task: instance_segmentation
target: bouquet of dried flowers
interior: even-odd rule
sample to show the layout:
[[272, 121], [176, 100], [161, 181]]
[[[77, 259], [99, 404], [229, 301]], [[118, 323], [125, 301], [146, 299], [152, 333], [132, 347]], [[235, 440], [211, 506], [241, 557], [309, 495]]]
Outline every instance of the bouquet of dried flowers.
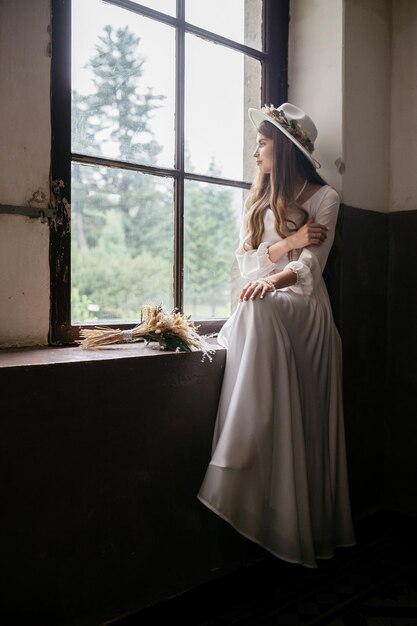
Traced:
[[191, 321], [190, 316], [185, 316], [175, 308], [172, 312], [167, 312], [159, 305], [145, 305], [141, 312], [141, 322], [133, 328], [128, 330], [113, 329], [98, 327], [91, 329], [83, 328], [80, 332], [81, 339], [77, 342], [84, 348], [89, 349], [111, 344], [124, 343], [129, 343], [143, 340], [147, 342], [157, 341], [162, 349], [189, 352], [200, 350], [211, 360], [211, 355], [214, 351], [198, 333], [195, 324]]

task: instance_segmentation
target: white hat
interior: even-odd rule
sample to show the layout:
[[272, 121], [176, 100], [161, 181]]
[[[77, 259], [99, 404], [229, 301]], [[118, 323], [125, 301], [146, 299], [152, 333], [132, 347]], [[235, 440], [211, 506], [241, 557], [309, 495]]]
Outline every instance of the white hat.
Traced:
[[248, 111], [249, 116], [253, 125], [258, 129], [262, 122], [266, 121], [271, 123], [278, 128], [298, 147], [309, 160], [315, 168], [319, 168], [320, 164], [311, 156], [314, 149], [314, 143], [317, 137], [317, 128], [309, 116], [300, 108], [290, 103], [285, 103], [276, 108], [272, 105], [263, 107], [259, 110], [251, 107]]

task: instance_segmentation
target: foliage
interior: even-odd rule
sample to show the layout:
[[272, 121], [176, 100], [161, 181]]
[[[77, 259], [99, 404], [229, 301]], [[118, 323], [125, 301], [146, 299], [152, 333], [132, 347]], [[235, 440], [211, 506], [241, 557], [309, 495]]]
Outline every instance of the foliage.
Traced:
[[[96, 320], [135, 320], [144, 303], [157, 301], [172, 308], [174, 218], [173, 213], [173, 181], [120, 168], [73, 164], [72, 180], [72, 317], [75, 321]], [[164, 96], [154, 94], [142, 84], [144, 57], [139, 53], [140, 41], [128, 28], [116, 29], [108, 25], [97, 43], [96, 51], [87, 66], [92, 72], [92, 94], [83, 95], [73, 92], [73, 151], [125, 161], [156, 165], [161, 147], [151, 133], [150, 120], [153, 111], [163, 104]], [[185, 277], [186, 309], [194, 315], [199, 310], [215, 316], [219, 306], [223, 310], [228, 305], [230, 274], [237, 227], [233, 209], [231, 191], [224, 187], [190, 181], [186, 183], [185, 214]], [[212, 161], [209, 174], [216, 175], [215, 165]]]
[[126, 246], [123, 225], [120, 213], [110, 209], [106, 214], [106, 223], [96, 246], [77, 251], [73, 258], [73, 273], [76, 277], [76, 285], [79, 291], [87, 297], [92, 304], [99, 308], [98, 318], [110, 320], [121, 319], [136, 319], [144, 301], [167, 301], [171, 280], [171, 263], [161, 256], [154, 256], [146, 249], [141, 253], [136, 255]]
[[[187, 309], [197, 310], [198, 303], [206, 303], [206, 316], [215, 317], [217, 309], [229, 303], [230, 297], [230, 275], [233, 258], [233, 252], [236, 247], [236, 219], [232, 206], [232, 193], [230, 189], [208, 183], [202, 184], [191, 180], [186, 186], [185, 209], [185, 303]], [[212, 161], [209, 172], [214, 177], [218, 174]]]

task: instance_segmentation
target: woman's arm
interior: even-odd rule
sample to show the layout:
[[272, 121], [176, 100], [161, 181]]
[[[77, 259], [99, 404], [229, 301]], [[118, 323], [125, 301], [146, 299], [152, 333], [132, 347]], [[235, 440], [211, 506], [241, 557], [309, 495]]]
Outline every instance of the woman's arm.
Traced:
[[[282, 271], [274, 274], [270, 273], [263, 278], [252, 281], [245, 286], [240, 295], [240, 300], [254, 299], [258, 296], [263, 297], [267, 291], [273, 291], [274, 287], [279, 290], [287, 287], [299, 294], [308, 296], [313, 292], [321, 278], [334, 238], [340, 200], [336, 190], [330, 189], [324, 196], [317, 211], [316, 218], [321, 225], [326, 228], [326, 235], [322, 241], [304, 246], [300, 256], [297, 261], [292, 261], [286, 265]], [[302, 229], [293, 236], [298, 246], [301, 239], [297, 239], [297, 235]], [[301, 236], [306, 238], [309, 229], [305, 229]]]
[[269, 246], [268, 251], [268, 255], [271, 262], [275, 263], [284, 255], [295, 249], [301, 249], [309, 245], [321, 245], [326, 240], [328, 228], [323, 223], [315, 223], [310, 217], [306, 224], [300, 228], [297, 232], [289, 236], [284, 239]]
[[239, 268], [242, 277], [246, 279], [251, 280], [261, 276], [267, 276], [276, 270], [276, 265], [271, 260], [268, 254], [269, 243], [265, 242], [261, 243], [258, 248], [251, 248], [245, 243], [248, 234], [246, 224], [246, 218], [244, 218], [241, 226], [239, 238], [239, 248], [235, 251], [235, 255]]
[[297, 275], [297, 280], [295, 284], [290, 286], [290, 289], [302, 295], [310, 295], [315, 289], [321, 279], [322, 275], [328, 256], [334, 240], [336, 225], [340, 202], [337, 192], [330, 187], [322, 199], [316, 213], [316, 221], [327, 227], [327, 236], [324, 242], [319, 245], [312, 244], [304, 247], [299, 257], [296, 261], [292, 261], [285, 266], [283, 270], [292, 269]]
[[267, 276], [276, 270], [276, 265], [282, 256], [286, 255], [292, 250], [301, 249], [310, 244], [320, 245], [325, 242], [327, 235], [327, 229], [325, 225], [309, 220], [306, 224], [295, 233], [280, 241], [270, 244], [266, 242], [262, 242], [256, 249], [246, 247], [244, 243], [247, 236], [246, 228], [242, 224], [240, 235], [240, 245], [235, 253], [241, 274], [245, 278], [250, 280], [260, 276]]

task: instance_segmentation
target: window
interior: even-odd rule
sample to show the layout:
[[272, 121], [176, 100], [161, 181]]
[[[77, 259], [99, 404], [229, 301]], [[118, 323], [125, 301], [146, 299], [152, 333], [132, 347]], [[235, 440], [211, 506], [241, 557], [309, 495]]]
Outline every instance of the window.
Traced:
[[243, 203], [254, 174], [250, 148], [255, 136], [247, 115], [248, 106], [260, 107], [263, 102], [278, 104], [286, 100], [288, 0], [159, 0], [138, 2], [131, 0], [52, 0], [52, 157], [51, 176], [57, 215], [51, 226], [51, 343], [70, 343], [77, 339], [80, 325], [109, 323], [123, 328], [136, 324], [143, 304], [159, 303], [166, 308], [178, 307], [205, 329], [217, 330], [230, 313], [231, 274]]

